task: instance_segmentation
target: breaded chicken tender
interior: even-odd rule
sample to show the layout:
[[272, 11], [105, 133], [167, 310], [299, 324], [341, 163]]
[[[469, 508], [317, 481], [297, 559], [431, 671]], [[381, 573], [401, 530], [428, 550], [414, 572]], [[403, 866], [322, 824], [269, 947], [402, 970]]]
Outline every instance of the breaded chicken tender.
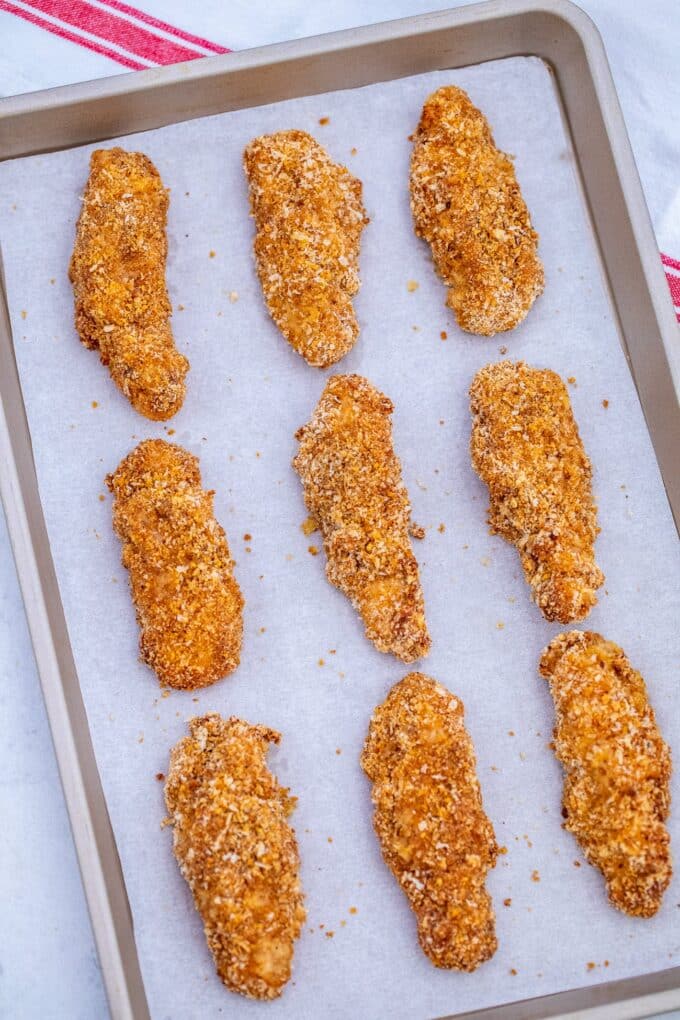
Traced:
[[437, 271], [449, 289], [447, 300], [462, 330], [488, 336], [515, 328], [525, 317], [544, 286], [543, 268], [537, 253], [538, 234], [534, 231], [510, 158], [496, 147], [487, 121], [462, 89], [452, 86], [440, 88], [426, 100], [414, 140], [410, 176], [411, 207], [417, 235], [429, 243]]
[[565, 828], [575, 835], [589, 862], [602, 872], [612, 905], [630, 915], [649, 918], [657, 912], [672, 876], [669, 834], [665, 825], [670, 805], [671, 754], [659, 732], [643, 678], [630, 664], [622, 649], [596, 633], [573, 631], [557, 636], [543, 652], [539, 671], [549, 682], [556, 709], [554, 751], [564, 770], [563, 812]]
[[475, 376], [470, 391], [472, 419], [471, 456], [473, 468], [489, 487], [490, 501], [488, 520], [492, 531], [516, 545], [533, 598], [547, 620], [567, 623], [583, 619], [597, 600], [595, 593], [605, 579], [595, 562], [594, 542], [599, 530], [591, 486], [592, 470], [577, 428], [566, 388], [557, 373], [546, 369], [534, 369], [521, 362], [505, 361], [485, 366]]
[[225, 533], [213, 515], [213, 492], [202, 490], [198, 459], [179, 446], [157, 439], [142, 441], [107, 479], [108, 488], [114, 493], [113, 525], [123, 544], [122, 562], [129, 572], [130, 586], [141, 631], [140, 648], [142, 658], [156, 673], [161, 684], [186, 689], [206, 686], [232, 672], [239, 665], [242, 636], [242, 613], [244, 601], [233, 573], [233, 565]]
[[185, 397], [185, 377], [189, 367], [187, 359], [177, 351], [170, 325], [171, 308], [165, 282], [167, 248], [166, 229], [168, 194], [153, 163], [146, 155], [117, 148], [92, 152], [90, 173], [77, 226], [75, 245], [69, 271], [76, 301], [76, 328], [85, 347], [98, 350], [102, 363], [108, 366], [112, 378], [138, 412], [153, 420], [167, 420], [179, 410]]
[[302, 480], [306, 507], [322, 531], [328, 580], [347, 595], [364, 620], [366, 635], [380, 652], [391, 652], [407, 663], [426, 655], [430, 647], [418, 567], [409, 539], [410, 502], [401, 475], [401, 465], [393, 450], [391, 422], [392, 402], [361, 375], [331, 376], [309, 423], [295, 433], [301, 447], [292, 464]]
[[312, 136], [298, 129], [255, 138], [244, 151], [244, 168], [249, 182], [251, 210], [257, 229], [254, 246], [257, 269], [268, 310], [287, 341], [310, 365], [324, 367], [334, 364], [354, 346], [359, 330], [351, 300], [360, 287], [358, 265], [361, 233], [368, 221], [362, 201], [362, 185], [343, 165], [335, 164]]
[[374, 825], [385, 861], [402, 887], [417, 918], [420, 947], [437, 967], [473, 971], [495, 953], [497, 945], [493, 904], [485, 886], [487, 871], [494, 867], [498, 851], [493, 828], [483, 808], [473, 745], [464, 725], [464, 704], [433, 679], [420, 673], [411, 673], [393, 687], [384, 703], [375, 709], [361, 759], [361, 765], [373, 783]]
[[270, 1000], [280, 995], [291, 974], [294, 945], [306, 917], [299, 878], [299, 857], [296, 836], [287, 819], [297, 802], [270, 772], [265, 761], [269, 742], [278, 743], [281, 735], [263, 725], [251, 725], [235, 717], [224, 720], [215, 713], [189, 721], [190, 732], [172, 750], [165, 794], [174, 834], [174, 853], [204, 924], [205, 934], [219, 977], [230, 990], [255, 999]]

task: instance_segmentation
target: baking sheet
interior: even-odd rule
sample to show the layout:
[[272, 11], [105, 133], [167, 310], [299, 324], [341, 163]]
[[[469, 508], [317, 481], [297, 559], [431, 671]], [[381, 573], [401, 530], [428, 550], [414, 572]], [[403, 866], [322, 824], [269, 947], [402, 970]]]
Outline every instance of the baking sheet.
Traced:
[[[475, 371], [502, 351], [575, 379], [569, 390], [587, 450], [593, 460], [602, 531], [596, 553], [608, 580], [586, 625], [619, 642], [646, 678], [662, 731], [673, 748], [680, 746], [680, 719], [673, 705], [679, 662], [680, 554], [674, 526], [605, 292], [549, 70], [536, 58], [517, 58], [193, 121], [119, 140], [152, 156], [171, 192], [168, 276], [177, 342], [192, 360], [184, 409], [165, 427], [137, 416], [94, 356], [77, 342], [67, 270], [91, 146], [0, 165], [0, 235], [15, 344], [45, 516], [101, 776], [124, 870], [149, 1005], [154, 1018], [216, 1016], [432, 1017], [666, 968], [677, 963], [680, 949], [676, 881], [655, 920], [630, 920], [607, 906], [601, 876], [585, 864], [572, 837], [560, 828], [561, 775], [549, 749], [553, 705], [536, 669], [540, 650], [560, 628], [546, 624], [530, 602], [514, 549], [487, 533], [485, 490], [469, 467], [467, 389]], [[357, 763], [371, 711], [408, 668], [371, 648], [349, 603], [325, 581], [322, 558], [306, 551], [320, 540], [299, 531], [306, 514], [297, 477], [290, 468], [296, 427], [308, 420], [328, 374], [309, 367], [284, 342], [266, 314], [254, 270], [241, 153], [252, 135], [294, 126], [309, 130], [361, 179], [371, 223], [364, 234], [357, 310], [362, 330], [357, 346], [334, 371], [362, 372], [395, 400], [394, 433], [416, 519], [427, 531], [416, 545], [434, 648], [422, 667], [462, 697], [477, 753], [485, 806], [507, 851], [488, 880], [498, 914], [499, 952], [473, 976], [435, 970], [419, 951], [407, 901], [383, 864], [372, 830], [369, 785]], [[300, 800], [295, 814], [309, 918], [297, 947], [293, 981], [276, 1003], [254, 1004], [226, 992], [217, 980], [189, 894], [172, 857], [158, 772], [166, 772], [169, 748], [185, 731], [188, 716], [212, 710], [267, 723], [284, 734], [269, 763]], [[138, 633], [103, 478], [138, 440], [170, 433], [199, 456], [205, 486], [216, 489], [216, 515], [226, 528], [246, 601], [243, 663], [232, 677], [200, 693], [161, 692], [153, 673], [137, 661]], [[547, 290], [519, 330], [487, 341], [458, 331], [424, 245], [413, 237], [407, 194], [409, 140], [428, 92], [450, 81], [465, 87], [490, 119], [498, 145], [515, 154], [518, 176], [541, 238]]]

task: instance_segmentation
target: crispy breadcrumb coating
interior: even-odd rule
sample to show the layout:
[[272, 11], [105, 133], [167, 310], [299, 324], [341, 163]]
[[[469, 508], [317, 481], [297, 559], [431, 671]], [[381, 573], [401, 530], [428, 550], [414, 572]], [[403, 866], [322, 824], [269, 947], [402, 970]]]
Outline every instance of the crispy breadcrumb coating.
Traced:
[[313, 366], [325, 367], [336, 363], [354, 346], [359, 331], [351, 299], [360, 287], [358, 267], [361, 231], [369, 221], [362, 202], [362, 185], [344, 166], [333, 163], [325, 150], [307, 132], [292, 130], [255, 138], [244, 151], [244, 168], [249, 182], [251, 207], [257, 230], [254, 245], [257, 269], [269, 313], [291, 346]]
[[430, 243], [436, 270], [449, 288], [447, 302], [462, 329], [472, 333], [490, 335], [516, 327], [525, 317], [544, 286], [543, 268], [537, 253], [538, 234], [534, 231], [510, 158], [496, 147], [487, 121], [462, 89], [451, 86], [438, 89], [426, 100], [414, 141], [410, 177], [411, 205], [417, 235]]
[[181, 739], [172, 751], [165, 793], [167, 806], [174, 829], [174, 852], [182, 874], [190, 887], [219, 976], [228, 989], [258, 1000], [278, 998], [290, 977], [294, 946], [306, 917], [299, 878], [299, 856], [295, 833], [286, 820], [297, 802], [269, 771], [265, 760], [269, 742], [278, 743], [281, 735], [263, 725], [251, 725], [235, 717], [224, 720], [215, 713], [189, 721], [190, 735]]
[[411, 673], [393, 687], [384, 703], [375, 709], [361, 759], [362, 767], [373, 783], [374, 825], [385, 861], [402, 887], [417, 918], [419, 943], [436, 967], [473, 971], [495, 953], [497, 945], [493, 904], [484, 884], [488, 870], [494, 867], [498, 851], [493, 828], [483, 808], [473, 745], [465, 727], [463, 703], [436, 681], [420, 673]]
[[592, 469], [583, 447], [566, 388], [557, 373], [546, 369], [534, 369], [521, 362], [504, 361], [486, 366], [477, 373], [470, 389], [472, 418], [471, 457], [474, 469], [489, 487], [490, 503], [488, 520], [492, 531], [516, 545], [533, 598], [547, 620], [567, 623], [583, 619], [597, 600], [595, 592], [605, 580], [594, 559], [594, 542], [599, 530], [591, 486]]
[[198, 459], [180, 446], [158, 439], [142, 441], [120, 464], [116, 471], [107, 477], [108, 488], [114, 493], [113, 525], [123, 544], [122, 564], [128, 569], [132, 594], [141, 630], [140, 641], [141, 658], [155, 671], [161, 684], [186, 689], [206, 686], [232, 672], [239, 665], [242, 636], [242, 612], [244, 601], [233, 573], [233, 563], [224, 531], [213, 515], [213, 492], [202, 490]]
[[310, 422], [295, 433], [301, 447], [292, 464], [302, 480], [306, 508], [321, 528], [326, 556], [326, 574], [331, 583], [345, 593], [363, 618], [367, 635], [378, 650], [394, 654], [407, 663], [426, 655], [430, 647], [417, 562], [409, 540], [410, 504], [402, 479], [400, 463], [393, 450], [391, 422], [392, 402], [358, 374], [330, 377]]
[[77, 226], [75, 246], [69, 270], [76, 301], [76, 328], [85, 347], [99, 350], [102, 363], [108, 366], [112, 378], [139, 413], [153, 420], [167, 420], [181, 408], [185, 393], [185, 378], [190, 362], [176, 350], [170, 324], [171, 309], [165, 282], [167, 247], [166, 229], [168, 194], [153, 163], [146, 155], [117, 148], [92, 152], [90, 173]]
[[597, 633], [573, 631], [557, 636], [542, 653], [540, 672], [549, 682], [556, 709], [554, 751], [564, 770], [563, 812], [565, 828], [574, 834], [590, 863], [603, 872], [611, 904], [632, 916], [651, 917], [657, 912], [672, 876], [669, 834], [665, 824], [670, 808], [671, 752], [660, 735], [642, 676], [632, 668], [622, 649]]

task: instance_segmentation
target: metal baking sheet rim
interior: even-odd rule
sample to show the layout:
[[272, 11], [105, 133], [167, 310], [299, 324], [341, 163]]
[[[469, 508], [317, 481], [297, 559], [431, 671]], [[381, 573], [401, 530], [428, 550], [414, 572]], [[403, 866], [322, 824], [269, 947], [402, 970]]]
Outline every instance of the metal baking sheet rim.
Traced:
[[[680, 339], [651, 225], [602, 42], [591, 20], [569, 0], [493, 0], [483, 3], [142, 72], [0, 100], [0, 159], [63, 148], [218, 112], [423, 72], [521, 55], [541, 56], [554, 73], [586, 200], [628, 361], [637, 387], [676, 523], [680, 523]], [[42, 514], [28, 428], [14, 354], [3, 279], [0, 281], [0, 488], [110, 1008], [114, 1020], [145, 1020], [149, 1015], [134, 939], [133, 924], [115, 843], [98, 774]], [[543, 1017], [626, 1020], [680, 1007], [680, 967], [460, 1015], [457, 1020], [532, 1020]]]

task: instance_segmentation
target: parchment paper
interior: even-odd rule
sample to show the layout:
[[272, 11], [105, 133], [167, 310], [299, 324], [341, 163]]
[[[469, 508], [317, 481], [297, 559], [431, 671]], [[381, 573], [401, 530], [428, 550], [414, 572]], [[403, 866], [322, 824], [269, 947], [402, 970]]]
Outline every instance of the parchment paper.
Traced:
[[[122, 861], [148, 998], [154, 1017], [430, 1017], [663, 969], [679, 962], [680, 934], [677, 881], [654, 920], [632, 920], [608, 906], [601, 876], [584, 862], [573, 838], [560, 827], [561, 772], [550, 749], [553, 704], [536, 668], [541, 649], [560, 628], [546, 624], [528, 597], [515, 549], [487, 533], [485, 490], [470, 468], [467, 390], [474, 372], [507, 346], [508, 355], [568, 376], [574, 409], [593, 468], [602, 529], [596, 555], [608, 579], [586, 625], [621, 644], [646, 678], [664, 736], [680, 754], [680, 717], [676, 705], [680, 560], [676, 532], [610, 309], [549, 72], [538, 59], [515, 59], [192, 121], [117, 141], [150, 154], [171, 192], [168, 275], [177, 344], [191, 359], [186, 405], [165, 428], [138, 417], [75, 333], [67, 268], [91, 146], [0, 165], [0, 231], [14, 335], [47, 525], [101, 775]], [[488, 814], [506, 851], [488, 881], [497, 909], [498, 953], [474, 975], [437, 971], [420, 952], [407, 902], [382, 860], [372, 829], [369, 785], [357, 762], [371, 712], [408, 668], [373, 649], [348, 601], [325, 581], [323, 552], [314, 557], [299, 526], [306, 516], [298, 480], [291, 468], [295, 429], [309, 418], [328, 374], [307, 366], [286, 344], [266, 314], [251, 258], [252, 229], [241, 162], [243, 146], [256, 134], [291, 127], [307, 128], [361, 179], [371, 223], [364, 234], [358, 311], [361, 339], [335, 371], [364, 373], [395, 401], [394, 437], [417, 520], [427, 537], [416, 545], [434, 648], [421, 667], [463, 698]], [[174, 863], [158, 773], [166, 772], [169, 749], [186, 731], [186, 718], [210, 710], [267, 723], [284, 734], [270, 765], [300, 799], [295, 815], [309, 918], [297, 947], [293, 980], [279, 1002], [255, 1005], [227, 992], [216, 978], [189, 892]], [[174, 430], [173, 439], [200, 455], [204, 486], [216, 489], [216, 514], [227, 530], [246, 602], [243, 663], [232, 677], [201, 693], [162, 695], [154, 674], [137, 660], [138, 632], [103, 479], [138, 440]], [[427, 249], [413, 234], [408, 205], [409, 136], [429, 91], [449, 81], [461, 85], [487, 114], [499, 145], [516, 156], [517, 172], [541, 241], [547, 288], [520, 329], [490, 340], [462, 334], [448, 310]], [[670, 822], [678, 846], [678, 809]]]

